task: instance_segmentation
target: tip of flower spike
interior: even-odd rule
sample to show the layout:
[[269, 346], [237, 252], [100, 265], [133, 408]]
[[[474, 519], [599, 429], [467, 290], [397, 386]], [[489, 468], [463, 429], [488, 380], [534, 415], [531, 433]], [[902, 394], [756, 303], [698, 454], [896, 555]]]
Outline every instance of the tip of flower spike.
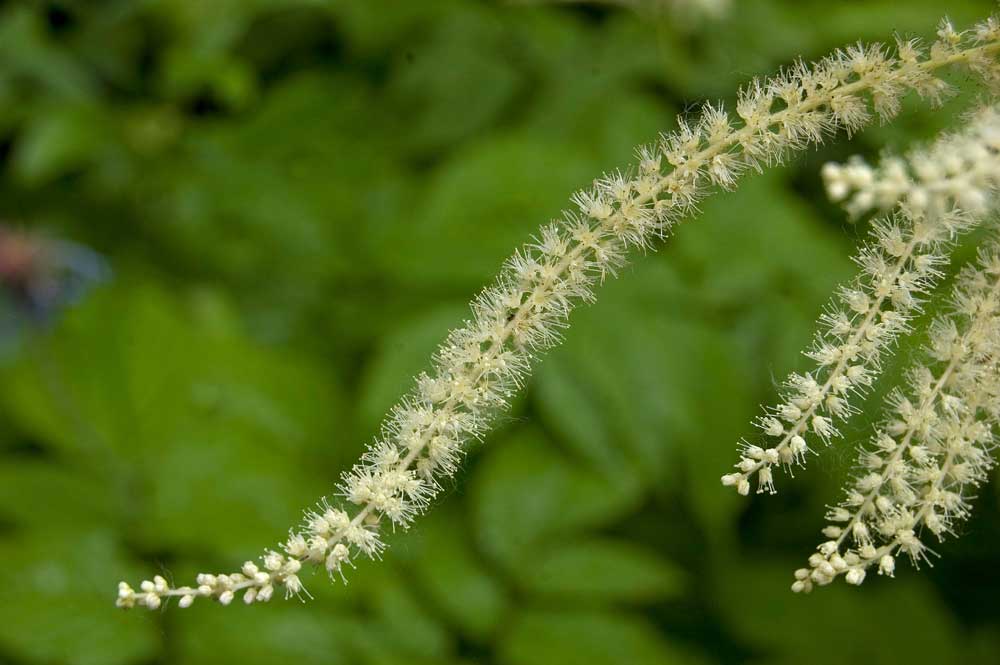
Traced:
[[810, 573], [809, 569], [801, 568], [794, 572], [795, 580], [791, 586], [791, 590], [795, 593], [808, 593], [812, 591], [813, 586], [810, 577]]

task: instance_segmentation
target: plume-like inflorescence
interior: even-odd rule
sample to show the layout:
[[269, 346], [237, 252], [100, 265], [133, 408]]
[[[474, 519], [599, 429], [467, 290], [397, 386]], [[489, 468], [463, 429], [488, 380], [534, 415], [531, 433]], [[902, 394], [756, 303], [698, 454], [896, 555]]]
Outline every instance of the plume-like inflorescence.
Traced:
[[[861, 270], [851, 283], [842, 287], [821, 316], [814, 342], [806, 354], [817, 366], [806, 374], [792, 374], [785, 382], [778, 405], [768, 408], [756, 423], [764, 436], [764, 443], [742, 442], [737, 470], [722, 477], [723, 484], [735, 487], [743, 495], [750, 493], [752, 477], [757, 476], [757, 491], [774, 493], [773, 466], [801, 464], [817, 439], [826, 443], [839, 434], [837, 423], [853, 413], [852, 398], [865, 392], [878, 375], [883, 357], [919, 310], [922, 297], [936, 283], [955, 236], [979, 221], [994, 203], [996, 186], [1000, 179], [1000, 113], [990, 106], [974, 114], [965, 130], [939, 138], [932, 146], [903, 158], [890, 157], [876, 169], [854, 159], [849, 167], [823, 167], [833, 198], [843, 198], [846, 181], [859, 182], [858, 172], [867, 169], [866, 192], [879, 191], [878, 203], [881, 208], [901, 207], [895, 214], [874, 224], [870, 241], [863, 245], [855, 259]], [[900, 181], [896, 176], [884, 175], [911, 171], [927, 175], [922, 185], [890, 186], [882, 183]], [[928, 174], [939, 174], [935, 181]]]
[[606, 176], [572, 197], [575, 206], [507, 260], [498, 278], [473, 301], [470, 320], [450, 335], [434, 356], [432, 370], [418, 377], [415, 388], [393, 410], [362, 460], [341, 479], [338, 502], [321, 502], [277, 551], [266, 552], [260, 565], [248, 561], [238, 573], [199, 575], [194, 586], [174, 587], [161, 576], [143, 582], [137, 591], [123, 581], [119, 587], [118, 606], [158, 608], [167, 597], [179, 597], [182, 608], [205, 596], [228, 604], [240, 593], [246, 603], [268, 600], [279, 586], [288, 594], [302, 593], [300, 574], [303, 564], [314, 564], [339, 577], [359, 554], [377, 558], [384, 549], [382, 530], [388, 525], [406, 528], [438, 493], [440, 479], [453, 474], [466, 444], [485, 435], [494, 414], [503, 407], [525, 379], [536, 355], [557, 343], [573, 306], [593, 298], [595, 286], [622, 265], [631, 247], [647, 247], [670, 230], [714, 185], [730, 190], [742, 173], [781, 161], [791, 151], [813, 144], [840, 127], [855, 132], [876, 116], [887, 120], [896, 114], [903, 94], [912, 89], [936, 103], [948, 88], [935, 72], [949, 65], [962, 65], [994, 84], [1000, 77], [995, 54], [1000, 50], [1000, 22], [990, 19], [964, 34], [943, 23], [937, 41], [925, 50], [915, 41], [900, 42], [894, 55], [880, 45], [849, 47], [811, 66], [800, 63], [772, 80], [755, 80], [740, 93], [734, 119], [721, 106], [707, 105], [697, 121], [680, 120], [678, 130], [639, 150], [635, 169]]
[[898, 552], [906, 553], [916, 566], [932, 552], [925, 542], [925, 531], [940, 539], [952, 531], [955, 522], [968, 517], [970, 494], [985, 478], [993, 463], [994, 430], [1000, 410], [1000, 244], [994, 242], [980, 254], [978, 263], [961, 271], [951, 303], [952, 315], [937, 318], [931, 327], [927, 353], [929, 364], [920, 364], [910, 370], [908, 391], [895, 390], [888, 400], [886, 420], [860, 454], [858, 476], [846, 489], [844, 499], [826, 515], [830, 523], [822, 532], [827, 539], [809, 559], [809, 567], [796, 570], [792, 590], [806, 593], [816, 585], [827, 585], [842, 573], [849, 584], [861, 584], [872, 566], [881, 574], [893, 576]]
[[914, 152], [906, 158], [887, 157], [876, 167], [872, 167], [861, 157], [853, 157], [844, 165], [828, 162], [821, 171], [831, 200], [844, 202], [844, 207], [854, 218], [875, 209], [890, 209], [902, 201], [914, 209], [925, 210], [932, 214], [946, 210], [956, 203], [974, 214], [988, 207], [988, 199], [1000, 180], [1000, 111], [991, 105], [976, 112], [961, 132], [938, 141], [927, 149]]

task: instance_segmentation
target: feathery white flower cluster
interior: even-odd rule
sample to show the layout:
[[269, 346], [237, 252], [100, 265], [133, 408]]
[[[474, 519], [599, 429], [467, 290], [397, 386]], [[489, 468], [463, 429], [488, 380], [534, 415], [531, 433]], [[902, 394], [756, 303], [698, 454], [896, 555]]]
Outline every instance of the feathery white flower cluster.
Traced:
[[826, 515], [831, 522], [822, 532], [828, 538], [809, 559], [809, 567], [796, 570], [792, 590], [806, 593], [816, 585], [827, 585], [842, 573], [850, 584], [862, 584], [868, 569], [876, 565], [879, 574], [893, 576], [897, 552], [907, 553], [916, 566], [930, 551], [920, 535], [924, 528], [940, 539], [969, 514], [969, 491], [983, 481], [992, 465], [993, 429], [1000, 413], [1000, 246], [994, 243], [980, 254], [978, 265], [966, 268], [960, 275], [952, 300], [953, 316], [938, 318], [931, 327], [928, 354], [934, 366], [917, 365], [909, 374], [909, 396], [898, 390], [889, 399], [887, 422], [874, 435], [871, 446], [861, 451], [858, 477], [846, 488], [846, 498]]
[[291, 595], [302, 591], [298, 573], [302, 562], [318, 565], [339, 576], [358, 554], [377, 558], [385, 546], [380, 534], [385, 522], [405, 528], [440, 490], [439, 479], [453, 474], [465, 444], [486, 434], [492, 415], [503, 408], [525, 378], [535, 355], [557, 343], [576, 302], [593, 300], [593, 287], [623, 264], [629, 247], [647, 247], [690, 211], [714, 184], [729, 190], [748, 167], [760, 169], [842, 127], [854, 132], [873, 118], [869, 106], [885, 120], [896, 114], [903, 92], [913, 89], [935, 102], [948, 88], [933, 72], [951, 64], [963, 65], [991, 80], [999, 77], [995, 54], [1000, 50], [1000, 24], [990, 19], [968, 34], [950, 30], [925, 53], [915, 41], [901, 42], [895, 57], [880, 46], [857, 46], [835, 53], [811, 67], [801, 63], [771, 81], [755, 81], [740, 93], [735, 120], [719, 106], [707, 105], [697, 122], [681, 121], [679, 130], [638, 151], [639, 163], [634, 172], [606, 176], [572, 198], [577, 208], [542, 230], [536, 240], [510, 257], [497, 279], [472, 303], [472, 319], [452, 333], [436, 353], [432, 372], [418, 376], [416, 388], [392, 411], [378, 439], [338, 486], [345, 503], [335, 508], [324, 502], [306, 516], [305, 524], [283, 544], [284, 553], [267, 552], [263, 572], [248, 562], [241, 573], [199, 576], [198, 586], [173, 588], [162, 578], [144, 582], [139, 593], [122, 583], [118, 605], [158, 608], [165, 597], [178, 596], [185, 607], [198, 597], [212, 597], [226, 604], [241, 590], [247, 603], [269, 599], [277, 585]]
[[892, 157], [883, 159], [878, 167], [872, 167], [861, 157], [853, 157], [844, 165], [829, 163], [824, 166], [822, 172], [828, 194], [833, 201], [844, 201], [844, 207], [853, 218], [875, 209], [889, 209], [902, 200], [912, 209], [940, 213], [955, 204], [975, 215], [988, 207], [988, 198], [1000, 182], [1000, 112], [994, 107], [987, 107], [977, 112], [961, 133], [936, 142], [928, 149], [912, 153], [908, 158]]
[[736, 466], [738, 471], [722, 476], [722, 484], [735, 487], [740, 494], [749, 494], [752, 476], [757, 475], [758, 492], [774, 493], [773, 466], [803, 464], [813, 436], [827, 444], [840, 434], [835, 423], [854, 413], [851, 397], [865, 392], [880, 371], [880, 360], [899, 335], [908, 332], [910, 320], [919, 312], [922, 298], [940, 277], [939, 266], [947, 261], [946, 249], [957, 234], [968, 229], [974, 219], [955, 211], [931, 217], [904, 207], [896, 216], [873, 226], [871, 241], [862, 248], [855, 260], [862, 270], [850, 285], [842, 287], [819, 321], [819, 328], [812, 346], [805, 354], [819, 366], [806, 374], [793, 374], [786, 380], [781, 403], [768, 409], [756, 424], [772, 443], [767, 447], [741, 442], [742, 456]]
[[[955, 236], [979, 221], [994, 204], [996, 187], [1000, 180], [1000, 113], [992, 106], [977, 111], [963, 131], [942, 136], [926, 150], [916, 151], [904, 158], [890, 157], [877, 168], [862, 166], [869, 175], [865, 192], [878, 191], [880, 207], [902, 206], [890, 221], [877, 221], [872, 232], [873, 240], [864, 246], [854, 260], [862, 270], [849, 286], [843, 287], [818, 322], [819, 328], [808, 355], [819, 367], [803, 375], [792, 374], [785, 382], [781, 403], [768, 409], [756, 423], [769, 444], [741, 443], [742, 455], [735, 472], [722, 476], [722, 482], [745, 495], [750, 492], [752, 475], [757, 474], [758, 492], [774, 493], [773, 466], [803, 463], [811, 434], [826, 443], [839, 434], [835, 423], [852, 415], [851, 396], [864, 393], [878, 375], [882, 356], [919, 311], [920, 298], [939, 278], [938, 266], [947, 262], [947, 250]], [[823, 168], [832, 197], [844, 199], [842, 187], [849, 179], [853, 187], [859, 181], [850, 174], [862, 168], [859, 160], [852, 160], [854, 166], [836, 167], [833, 176], [828, 165]], [[884, 174], [904, 172], [909, 168], [928, 175], [920, 186], [906, 187], [883, 186]], [[965, 178], [960, 175], [956, 164], [967, 169]], [[923, 193], [913, 197], [915, 187]], [[933, 181], [928, 174], [941, 175]]]

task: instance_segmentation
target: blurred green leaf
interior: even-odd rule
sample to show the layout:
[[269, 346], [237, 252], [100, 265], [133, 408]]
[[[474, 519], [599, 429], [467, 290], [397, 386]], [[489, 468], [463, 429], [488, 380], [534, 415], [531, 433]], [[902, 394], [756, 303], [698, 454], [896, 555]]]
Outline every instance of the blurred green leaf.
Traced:
[[256, 92], [256, 83], [253, 71], [244, 63], [215, 54], [195, 53], [185, 46], [167, 50], [164, 60], [163, 85], [165, 95], [173, 99], [195, 98], [200, 92], [211, 91], [218, 102], [227, 107], [239, 109], [246, 106], [252, 99]]
[[526, 65], [541, 79], [536, 98], [525, 119], [526, 128], [546, 141], [562, 140], [586, 148], [591, 154], [596, 174], [633, 164], [635, 146], [654, 142], [662, 131], [671, 126], [676, 114], [668, 96], [654, 88], [663, 78], [664, 67], [660, 61], [657, 36], [648, 23], [627, 14], [611, 16], [601, 30], [588, 29], [585, 24], [567, 23], [550, 14], [536, 12], [518, 25], [522, 31], [518, 48]]
[[406, 148], [420, 154], [435, 151], [481, 131], [498, 117], [512, 101], [523, 84], [508, 54], [509, 31], [491, 10], [467, 3], [460, 9], [442, 13], [426, 25], [427, 29], [417, 38], [409, 41], [387, 90], [388, 103], [408, 109], [407, 131], [399, 137]]
[[510, 609], [509, 595], [472, 546], [470, 534], [462, 514], [454, 508], [448, 509], [454, 502], [441, 506], [435, 507], [407, 537], [407, 542], [399, 546], [394, 554], [409, 561], [421, 589], [452, 624], [472, 639], [484, 641], [493, 635]]
[[[364, 622], [355, 617], [335, 615], [314, 607], [243, 606], [237, 603], [223, 611], [213, 604], [196, 603], [176, 619], [176, 631], [172, 637], [176, 662], [186, 665], [212, 665], [222, 662], [240, 663], [244, 665], [266, 665], [279, 662], [295, 662], [304, 665], [333, 665], [357, 663], [357, 645], [366, 629]], [[239, 624], [240, 630], [231, 629], [234, 622]]]
[[584, 309], [574, 314], [574, 324], [563, 347], [553, 352], [540, 368], [537, 384], [539, 414], [563, 436], [563, 441], [595, 467], [635, 477], [648, 485], [676, 474], [672, 462], [675, 451], [692, 441], [703, 428], [703, 417], [710, 416], [718, 427], [738, 420], [742, 427], [746, 411], [734, 407], [750, 379], [744, 362], [735, 354], [731, 339], [714, 328], [711, 317], [699, 311], [698, 294], [687, 289], [667, 261], [646, 260], [638, 265], [623, 281], [605, 286], [600, 307]]
[[784, 293], [809, 303], [815, 302], [815, 318], [835, 285], [853, 275], [848, 238], [823, 224], [812, 207], [789, 192], [786, 181], [787, 171], [772, 169], [760, 175], [750, 174], [735, 192], [705, 200], [702, 213], [686, 223], [686, 228], [672, 240], [668, 252], [677, 261], [685, 262], [697, 281], [703, 305], [735, 305], [752, 306], [761, 294]]
[[[354, 76], [313, 72], [291, 77], [272, 88], [263, 103], [252, 112], [226, 123], [202, 123], [186, 130], [177, 146], [155, 162], [133, 192], [148, 233], [162, 243], [164, 253], [253, 288], [236, 294], [274, 329], [274, 337], [286, 338], [293, 323], [286, 318], [308, 308], [324, 309], [333, 278], [368, 273], [371, 261], [365, 259], [369, 230], [374, 228], [382, 197], [399, 181], [385, 115], [372, 100], [368, 84]], [[369, 128], [359, 135], [358, 127]]]
[[3, 601], [0, 605], [0, 649], [29, 662], [75, 665], [114, 665], [146, 662], [155, 657], [160, 647], [159, 631], [150, 617], [129, 615], [114, 608], [114, 590], [118, 579], [140, 574], [115, 546], [113, 536], [101, 529], [80, 530], [65, 526], [38, 524], [35, 532], [0, 538], [0, 585], [3, 589]]
[[454, 0], [427, 0], [417, 3], [406, 0], [383, 0], [381, 4], [345, 2], [330, 3], [330, 10], [344, 26], [348, 37], [353, 46], [363, 52], [381, 52], [395, 44], [405, 40], [408, 35], [421, 32], [428, 24], [432, 24], [454, 13], [469, 13], [478, 10], [467, 3]]
[[122, 511], [102, 480], [79, 472], [75, 466], [54, 464], [43, 460], [10, 458], [0, 462], [0, 519], [8, 520], [22, 528], [34, 528], [40, 526], [51, 529], [70, 527], [81, 528], [86, 525], [92, 528], [104, 528], [120, 519]]
[[410, 218], [399, 220], [385, 235], [372, 238], [381, 247], [376, 256], [381, 269], [402, 283], [437, 285], [461, 284], [476, 289], [493, 276], [516, 247], [527, 241], [543, 220], [558, 214], [573, 190], [587, 184], [596, 170], [578, 146], [556, 142], [550, 143], [514, 134], [480, 142], [459, 153], [440, 169], [428, 185], [426, 199]]
[[[392, 570], [378, 576], [369, 587], [369, 597], [365, 599], [370, 605], [374, 615], [369, 626], [376, 631], [380, 642], [410, 656], [430, 661], [446, 658], [454, 649], [452, 637], [434, 616], [429, 613], [427, 608], [410, 585], [407, 578]], [[398, 661], [394, 658], [381, 661], [387, 663]]]
[[460, 305], [446, 305], [422, 314], [414, 320], [402, 322], [381, 341], [371, 361], [366, 368], [360, 408], [364, 429], [372, 432], [392, 406], [413, 387], [413, 378], [421, 372], [430, 370], [432, 354], [445, 339], [450, 329], [458, 327], [470, 316], [468, 306], [464, 302]]
[[[8, 371], [3, 396], [20, 425], [83, 465], [115, 480], [107, 486], [124, 502], [142, 501], [143, 519], [138, 534], [156, 546], [208, 546], [234, 552], [259, 549], [262, 533], [280, 537], [290, 518], [327, 490], [314, 457], [330, 459], [338, 450], [325, 451], [332, 439], [341, 399], [334, 385], [319, 371], [290, 356], [265, 349], [236, 334], [219, 334], [197, 328], [177, 303], [155, 288], [136, 286], [107, 290], [78, 310], [35, 352], [42, 362], [27, 361]], [[294, 464], [298, 458], [309, 455], [312, 464]], [[348, 454], [353, 456], [356, 444], [348, 440]]]
[[[955, 662], [955, 654], [960, 653], [961, 639], [953, 620], [941, 605], [940, 600], [907, 570], [897, 572], [897, 580], [868, 579], [860, 589], [840, 582], [807, 595], [795, 595], [789, 590], [794, 564], [781, 565], [731, 561], [718, 581], [718, 603], [729, 623], [745, 641], [761, 654], [755, 662], [778, 664], [810, 662], [819, 665], [861, 661], [874, 665], [906, 662], [939, 663]], [[837, 641], [836, 649], [817, 648], [817, 626], [850, 638]]]
[[47, 34], [41, 11], [25, 3], [18, 3], [0, 7], [0, 79], [9, 78], [31, 90], [37, 85], [41, 89], [42, 97], [47, 97], [50, 102], [55, 101], [79, 104], [84, 100], [93, 98], [97, 87], [95, 78], [70, 50], [66, 49]]
[[641, 602], [679, 595], [683, 585], [683, 573], [677, 567], [650, 551], [629, 542], [604, 539], [585, 539], [556, 545], [537, 554], [537, 562], [523, 571], [518, 583], [534, 594], [564, 598], [571, 600], [588, 599], [607, 601]]
[[575, 532], [612, 523], [634, 508], [640, 497], [637, 479], [627, 477], [611, 477], [574, 463], [558, 452], [546, 438], [531, 429], [517, 433], [510, 440], [493, 442], [475, 471], [471, 486], [474, 519], [478, 540], [483, 550], [510, 571], [517, 572], [535, 563], [535, 555], [540, 546], [558, 541]]
[[500, 662], [511, 665], [576, 665], [580, 663], [591, 663], [595, 665], [628, 663], [632, 665], [673, 665], [700, 663], [700, 659], [673, 646], [655, 628], [639, 617], [620, 612], [612, 613], [582, 610], [571, 610], [563, 612], [527, 609], [523, 611], [512, 626], [510, 632], [500, 644], [499, 652]]
[[106, 147], [112, 139], [105, 117], [95, 107], [79, 105], [64, 105], [55, 108], [40, 110], [27, 129], [18, 147], [13, 164], [17, 175], [30, 185], [42, 184], [69, 171], [83, 167], [95, 158], [97, 152]]

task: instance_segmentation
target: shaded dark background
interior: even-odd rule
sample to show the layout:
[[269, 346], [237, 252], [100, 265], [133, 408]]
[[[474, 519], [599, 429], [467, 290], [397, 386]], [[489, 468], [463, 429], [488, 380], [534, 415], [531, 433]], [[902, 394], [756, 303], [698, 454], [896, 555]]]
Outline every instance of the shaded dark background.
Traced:
[[[850, 437], [791, 479], [779, 477], [779, 496], [742, 500], [718, 484], [751, 420], [789, 370], [801, 369], [814, 320], [835, 285], [851, 275], [850, 251], [865, 232], [824, 200], [817, 172], [824, 161], [906, 146], [954, 123], [970, 93], [936, 112], [911, 99], [897, 122], [800, 156], [791, 165], [746, 179], [738, 192], [712, 198], [657, 254], [641, 257], [576, 315], [564, 345], [546, 356], [531, 384], [425, 518], [396, 537], [382, 564], [361, 563], [346, 586], [306, 574], [314, 601], [124, 613], [112, 607], [116, 582], [163, 574], [183, 585], [199, 570], [230, 570], [274, 544], [359, 454], [387, 410], [507, 255], [596, 175], [630, 163], [632, 150], [706, 99], [731, 101], [742, 81], [855, 40], [884, 39], [895, 31], [931, 36], [942, 10], [964, 26], [992, 11], [993, 2], [791, 2], [734, 0], [721, 16], [696, 16], [665, 3], [596, 4], [457, 1], [181, 0], [66, 2], [0, 2], [0, 368], [0, 662], [110, 665], [168, 663], [496, 663], [504, 665], [723, 663], [994, 663], [1000, 661], [997, 490], [986, 485], [962, 537], [935, 548], [943, 558], [918, 573], [902, 564], [894, 582], [873, 576], [859, 590], [841, 584], [801, 597], [790, 594], [791, 573], [819, 542], [825, 504], [835, 501], [858, 442], [880, 417], [877, 395], [848, 428]], [[905, 363], [917, 352], [912, 340], [896, 356]]]

